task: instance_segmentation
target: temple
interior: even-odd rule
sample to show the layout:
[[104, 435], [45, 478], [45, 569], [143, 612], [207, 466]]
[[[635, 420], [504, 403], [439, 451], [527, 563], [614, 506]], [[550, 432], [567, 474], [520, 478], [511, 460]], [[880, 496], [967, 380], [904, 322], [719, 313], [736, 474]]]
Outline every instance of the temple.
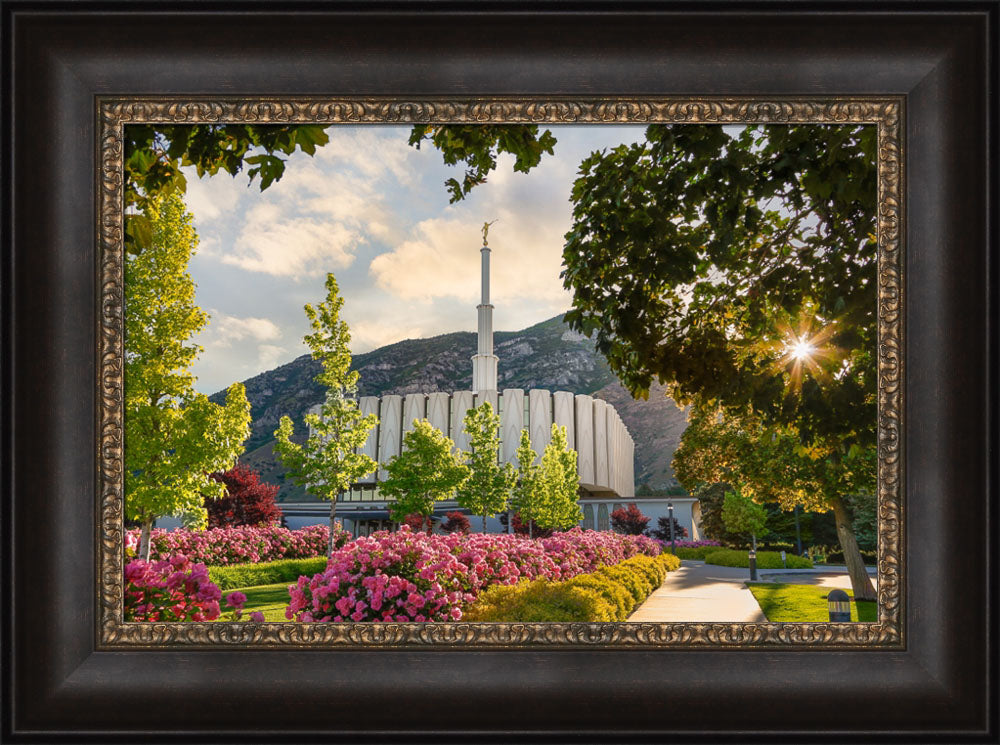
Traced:
[[[570, 391], [507, 389], [497, 391], [498, 360], [493, 347], [493, 306], [490, 301], [490, 253], [485, 230], [481, 250], [481, 300], [477, 307], [478, 327], [476, 354], [472, 356], [472, 377], [469, 391], [412, 393], [404, 395], [361, 396], [358, 402], [362, 413], [377, 415], [380, 424], [372, 431], [362, 450], [381, 465], [402, 451], [404, 435], [412, 428], [415, 420], [425, 419], [452, 439], [458, 449], [467, 450], [470, 442], [462, 427], [467, 410], [488, 400], [501, 417], [501, 461], [517, 464], [515, 453], [522, 428], [528, 428], [533, 448], [539, 457], [550, 440], [552, 422], [566, 427], [569, 446], [577, 451], [581, 506], [584, 513], [583, 528], [607, 529], [609, 511], [634, 498], [634, 442], [617, 411], [603, 400]], [[386, 501], [379, 495], [378, 483], [386, 474], [381, 468], [363, 477], [338, 499], [337, 513], [346, 528], [357, 536], [392, 527]], [[282, 505], [287, 518], [305, 517], [314, 510], [308, 505]], [[454, 502], [445, 500], [436, 505], [435, 516], [461, 509]], [[486, 525], [489, 533], [505, 530], [498, 518], [491, 518]], [[315, 506], [328, 515], [326, 505]], [[309, 411], [318, 413], [319, 405]]]

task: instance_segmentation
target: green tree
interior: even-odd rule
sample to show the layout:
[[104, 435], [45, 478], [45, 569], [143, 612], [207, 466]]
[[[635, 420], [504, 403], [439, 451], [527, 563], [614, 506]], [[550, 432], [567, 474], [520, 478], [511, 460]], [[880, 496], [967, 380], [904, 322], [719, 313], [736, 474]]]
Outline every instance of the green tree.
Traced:
[[315, 380], [326, 388], [325, 398], [318, 414], [308, 414], [303, 418], [310, 432], [303, 444], [293, 442], [293, 421], [287, 416], [283, 416], [274, 435], [276, 439], [274, 450], [287, 470], [287, 475], [320, 499], [330, 501], [329, 525], [330, 535], [328, 554], [334, 549], [336, 505], [338, 495], [363, 476], [375, 470], [377, 463], [366, 454], [358, 452], [377, 423], [375, 415], [362, 415], [356, 400], [359, 372], [351, 370], [350, 335], [348, 324], [339, 317], [344, 302], [333, 274], [328, 274], [326, 280], [327, 298], [316, 307], [307, 304], [304, 309], [313, 331], [303, 338], [315, 360], [320, 361], [322, 368]]
[[185, 194], [187, 181], [181, 167], [194, 166], [199, 177], [224, 171], [235, 177], [247, 164], [251, 166], [247, 172], [250, 181], [259, 176], [261, 191], [281, 178], [286, 163], [280, 155], [291, 155], [297, 148], [312, 156], [316, 147], [329, 142], [325, 125], [249, 124], [183, 124], [127, 125], [124, 130], [125, 205], [127, 213], [125, 243], [128, 252], [137, 253], [150, 245], [151, 225], [145, 214], [147, 201], [172, 194]]
[[541, 474], [539, 465], [535, 463], [537, 456], [532, 446], [528, 429], [522, 429], [516, 455], [518, 464], [515, 483], [512, 490], [511, 505], [511, 513], [508, 517], [508, 531], [512, 530], [513, 518], [513, 513], [520, 513], [521, 519], [529, 527], [529, 537], [533, 537], [533, 524], [539, 512], [543, 495], [541, 487]]
[[381, 482], [381, 495], [394, 500], [390, 506], [393, 519], [402, 523], [407, 515], [420, 514], [429, 523], [436, 502], [449, 498], [470, 477], [470, 471], [454, 448], [453, 441], [425, 420], [414, 420], [414, 428], [404, 436], [402, 453], [390, 459], [384, 466], [388, 476]]
[[482, 531], [486, 533], [486, 519], [506, 509], [515, 477], [511, 464], [499, 462], [500, 442], [500, 417], [494, 413], [491, 403], [486, 401], [481, 406], [468, 410], [464, 418], [464, 430], [469, 434], [471, 451], [466, 455], [466, 463], [472, 473], [457, 491], [457, 503], [482, 519]]
[[767, 520], [767, 511], [765, 507], [735, 492], [730, 491], [725, 493], [722, 511], [722, 518], [727, 529], [732, 532], [751, 535], [752, 550], [756, 551], [756, 538], [766, 528]]
[[566, 428], [553, 423], [550, 440], [542, 455], [539, 472], [539, 488], [540, 496], [536, 509], [537, 514], [533, 516], [536, 523], [543, 529], [566, 529], [579, 523], [584, 517], [578, 502], [579, 480], [577, 470], [577, 452], [568, 447]]
[[151, 227], [150, 246], [140, 255], [127, 255], [125, 265], [125, 355], [124, 383], [125, 473], [125, 516], [142, 524], [139, 557], [148, 561], [150, 530], [157, 517], [187, 513], [200, 526], [208, 522], [203, 502], [206, 495], [217, 499], [225, 494], [225, 486], [209, 476], [233, 466], [249, 433], [250, 409], [242, 384], [233, 383], [227, 391], [225, 405], [219, 406], [193, 389], [195, 379], [188, 370], [202, 349], [189, 339], [206, 326], [210, 317], [195, 304], [195, 285], [186, 269], [198, 243], [192, 220], [178, 195], [147, 201], [145, 215]]
[[793, 510], [796, 504], [801, 504], [805, 510], [823, 512], [833, 510], [839, 538], [856, 598], [875, 600], [875, 592], [864, 565], [853, 530], [852, 515], [843, 494], [873, 493], [876, 475], [877, 454], [874, 447], [853, 446], [844, 455], [835, 447], [822, 443], [805, 446], [797, 432], [786, 427], [767, 427], [758, 419], [747, 417], [740, 419], [725, 418], [718, 410], [694, 409], [673, 461], [673, 467], [678, 479], [688, 490], [699, 484], [727, 483], [742, 495], [760, 504], [776, 502], [785, 510]]
[[526, 173], [540, 163], [543, 154], [552, 154], [556, 139], [548, 129], [540, 133], [538, 125], [504, 125], [500, 124], [446, 125], [418, 124], [412, 128], [409, 144], [419, 149], [423, 142], [428, 141], [441, 152], [444, 162], [449, 165], [465, 164], [466, 168], [462, 181], [448, 179], [445, 184], [453, 203], [463, 199], [476, 186], [486, 182], [488, 174], [497, 168], [497, 155], [504, 152], [515, 156], [513, 170]]

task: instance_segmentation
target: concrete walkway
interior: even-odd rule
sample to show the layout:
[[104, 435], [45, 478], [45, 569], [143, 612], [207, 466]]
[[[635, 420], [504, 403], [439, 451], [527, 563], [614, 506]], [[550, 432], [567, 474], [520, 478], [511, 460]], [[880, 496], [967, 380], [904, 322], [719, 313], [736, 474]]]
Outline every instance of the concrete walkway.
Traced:
[[[766, 622], [765, 618], [756, 600], [745, 584], [749, 579], [749, 570], [745, 568], [733, 568], [710, 565], [697, 561], [685, 560], [677, 571], [668, 573], [666, 580], [628, 617], [627, 622]], [[828, 567], [800, 570], [759, 570], [759, 581], [796, 584], [809, 584], [832, 588], [851, 589], [851, 583], [845, 567]], [[868, 570], [874, 584], [876, 580], [876, 569], [872, 566]]]
[[750, 574], [747, 569], [707, 565], [702, 562], [684, 561], [679, 569], [668, 574], [664, 583], [647, 598], [628, 618], [627, 622], [765, 622], [766, 619], [753, 595], [745, 586]]

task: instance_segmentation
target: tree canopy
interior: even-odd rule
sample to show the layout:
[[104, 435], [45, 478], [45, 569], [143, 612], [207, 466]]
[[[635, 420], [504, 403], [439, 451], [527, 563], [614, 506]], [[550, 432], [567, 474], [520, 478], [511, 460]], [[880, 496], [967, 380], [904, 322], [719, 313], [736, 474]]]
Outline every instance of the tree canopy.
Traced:
[[506, 509], [515, 477], [511, 464], [499, 462], [500, 440], [500, 418], [494, 411], [490, 402], [486, 401], [482, 405], [468, 410], [464, 418], [464, 428], [470, 438], [470, 451], [466, 456], [466, 463], [470, 470], [470, 476], [457, 490], [457, 503], [482, 519], [482, 530], [486, 533], [486, 518]]
[[262, 191], [283, 176], [285, 161], [279, 154], [290, 155], [298, 149], [310, 155], [329, 140], [325, 125], [241, 124], [172, 124], [127, 125], [124, 131], [125, 149], [124, 158], [126, 225], [125, 245], [128, 252], [137, 253], [150, 245], [151, 226], [144, 213], [148, 200], [173, 194], [183, 195], [186, 190], [186, 178], [181, 168], [193, 165], [199, 177], [224, 171], [234, 177], [248, 164], [247, 174], [251, 183], [258, 176]]
[[283, 416], [274, 435], [276, 439], [274, 449], [290, 477], [320, 499], [330, 501], [330, 550], [334, 549], [336, 497], [363, 476], [375, 470], [377, 462], [358, 450], [363, 447], [371, 431], [378, 424], [376, 415], [363, 415], [356, 401], [359, 372], [351, 369], [350, 334], [347, 323], [339, 317], [344, 302], [333, 274], [328, 273], [326, 280], [327, 298], [316, 307], [308, 304], [303, 308], [313, 330], [303, 338], [315, 359], [321, 363], [321, 370], [314, 379], [325, 388], [325, 397], [318, 414], [306, 414], [304, 420], [310, 431], [303, 444], [292, 441], [294, 426], [289, 416]]
[[207, 325], [209, 316], [195, 304], [195, 285], [186, 269], [197, 244], [197, 236], [179, 194], [147, 201], [145, 214], [152, 228], [150, 245], [142, 254], [128, 256], [125, 265], [125, 349], [124, 394], [126, 518], [142, 522], [140, 558], [148, 559], [150, 529], [155, 518], [183, 513], [194, 516], [194, 524], [203, 526], [207, 521], [203, 499], [223, 497], [226, 487], [209, 475], [233, 466], [249, 433], [250, 409], [242, 383], [233, 383], [227, 391], [225, 403], [221, 407], [193, 389], [195, 379], [188, 369], [202, 349], [189, 339]]
[[392, 458], [385, 465], [387, 476], [380, 485], [381, 494], [393, 500], [389, 506], [394, 520], [401, 521], [408, 515], [414, 513], [422, 515], [429, 521], [436, 502], [451, 497], [470, 475], [469, 469], [454, 450], [454, 442], [426, 420], [414, 420], [413, 428], [405, 434], [403, 441], [403, 452]]

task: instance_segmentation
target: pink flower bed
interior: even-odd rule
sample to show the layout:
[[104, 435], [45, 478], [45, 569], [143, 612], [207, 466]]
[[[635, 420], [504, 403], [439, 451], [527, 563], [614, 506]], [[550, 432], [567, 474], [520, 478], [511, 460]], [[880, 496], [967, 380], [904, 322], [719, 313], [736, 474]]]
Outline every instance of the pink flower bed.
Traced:
[[[220, 602], [222, 594], [218, 586], [210, 581], [206, 566], [201, 563], [193, 563], [179, 553], [169, 559], [155, 562], [132, 561], [125, 568], [124, 617], [126, 621], [209, 621], [217, 619], [221, 614]], [[225, 602], [233, 611], [232, 620], [239, 620], [246, 597], [242, 592], [233, 592], [226, 597]], [[263, 621], [263, 614], [255, 614]]]
[[471, 534], [429, 535], [411, 532], [405, 525], [398, 533], [381, 532], [354, 540], [333, 553], [325, 571], [310, 578], [303, 576], [289, 588], [291, 602], [286, 609], [286, 618], [302, 621], [397, 621], [401, 622], [456, 621], [462, 617], [462, 605], [473, 602], [480, 591], [491, 584], [515, 584], [518, 580], [544, 578], [560, 581], [640, 554], [657, 555], [662, 552], [658, 543], [646, 537], [575, 529], [537, 541], [508, 534]]
[[[675, 547], [680, 548], [696, 548], [706, 546], [722, 546], [718, 540], [704, 540], [693, 541], [689, 540], [676, 540], [674, 543]], [[669, 540], [663, 541], [657, 539], [657, 543], [661, 544], [665, 550], [669, 548], [671, 544]]]
[[[150, 560], [165, 559], [181, 553], [192, 561], [213, 565], [255, 563], [280, 559], [307, 558], [325, 555], [330, 531], [327, 525], [314, 525], [295, 530], [291, 530], [277, 526], [257, 527], [244, 526], [217, 528], [201, 531], [154, 529], [151, 533]], [[138, 546], [139, 529], [133, 529], [126, 534], [126, 547]], [[337, 537], [337, 545], [341, 546], [349, 540], [350, 534], [341, 530]]]

